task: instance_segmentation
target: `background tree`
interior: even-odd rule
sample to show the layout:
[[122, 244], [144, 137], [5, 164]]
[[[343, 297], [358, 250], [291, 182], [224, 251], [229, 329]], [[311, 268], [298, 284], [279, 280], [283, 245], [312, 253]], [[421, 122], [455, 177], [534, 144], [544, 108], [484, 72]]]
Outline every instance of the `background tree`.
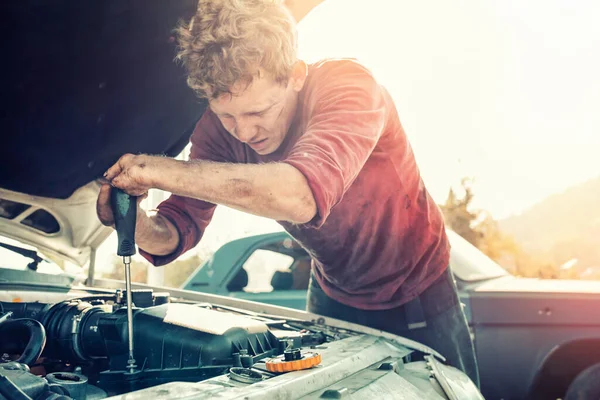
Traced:
[[472, 191], [473, 178], [462, 178], [461, 185], [462, 196], [457, 195], [456, 191], [451, 186], [446, 202], [440, 206], [445, 220], [446, 225], [465, 239], [475, 246], [479, 248], [482, 236], [476, 228], [479, 217], [479, 211], [472, 210], [473, 190]]

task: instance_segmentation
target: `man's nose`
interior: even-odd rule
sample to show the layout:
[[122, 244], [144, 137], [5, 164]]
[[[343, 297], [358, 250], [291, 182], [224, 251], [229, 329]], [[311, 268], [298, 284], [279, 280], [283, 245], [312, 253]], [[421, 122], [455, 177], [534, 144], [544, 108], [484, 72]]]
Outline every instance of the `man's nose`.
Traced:
[[246, 143], [250, 142], [256, 135], [258, 130], [255, 124], [250, 122], [242, 121], [237, 121], [235, 132], [237, 137], [241, 142]]

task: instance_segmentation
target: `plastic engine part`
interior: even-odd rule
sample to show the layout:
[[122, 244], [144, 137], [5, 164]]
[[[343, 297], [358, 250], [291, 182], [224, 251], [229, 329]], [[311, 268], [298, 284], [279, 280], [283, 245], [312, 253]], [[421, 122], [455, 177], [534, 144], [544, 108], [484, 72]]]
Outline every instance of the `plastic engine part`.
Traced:
[[[126, 372], [127, 351], [125, 330], [126, 324], [124, 309], [98, 318], [98, 330], [102, 337], [109, 360], [109, 370], [100, 373], [98, 386], [110, 391], [119, 393], [167, 382], [175, 379], [185, 381], [196, 381], [225, 373], [231, 367], [241, 367], [241, 359], [247, 367], [257, 360], [278, 355], [281, 351], [279, 342], [264, 323], [246, 317], [185, 304], [170, 303], [162, 305], [134, 311], [133, 319], [134, 323], [135, 358], [143, 370], [133, 375]], [[81, 331], [86, 332], [91, 330], [84, 327]], [[96, 343], [95, 348], [100, 349]]]
[[321, 363], [321, 354], [307, 352], [300, 358], [287, 361], [285, 356], [280, 356], [266, 360], [265, 364], [268, 371], [273, 372], [280, 373], [300, 370], [309, 369]]

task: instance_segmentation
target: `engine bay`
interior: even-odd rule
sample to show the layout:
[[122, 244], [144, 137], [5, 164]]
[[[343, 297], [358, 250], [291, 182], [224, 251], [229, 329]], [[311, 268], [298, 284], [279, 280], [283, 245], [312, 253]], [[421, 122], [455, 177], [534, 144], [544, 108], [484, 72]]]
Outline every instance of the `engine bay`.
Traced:
[[125, 394], [172, 382], [198, 382], [217, 377], [225, 377], [238, 383], [251, 384], [296, 370], [311, 368], [320, 363], [319, 346], [351, 336], [352, 332], [301, 321], [258, 315], [243, 310], [173, 298], [167, 293], [154, 293], [151, 289], [133, 290], [134, 353], [138, 364], [133, 370], [127, 367], [128, 348], [127, 317], [123, 292], [118, 290], [113, 294], [90, 295], [49, 304], [42, 302], [0, 302], [0, 399], [32, 399], [37, 400], [98, 399]]

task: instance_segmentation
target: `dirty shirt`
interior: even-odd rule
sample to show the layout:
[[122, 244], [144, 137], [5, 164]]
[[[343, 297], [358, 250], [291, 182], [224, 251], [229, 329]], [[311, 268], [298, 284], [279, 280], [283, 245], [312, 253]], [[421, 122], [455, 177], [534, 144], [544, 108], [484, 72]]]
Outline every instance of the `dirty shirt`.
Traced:
[[[192, 144], [190, 158], [231, 163], [283, 162], [292, 165], [305, 176], [316, 201], [317, 215], [309, 223], [301, 224], [277, 221], [311, 254], [315, 278], [328, 296], [346, 305], [365, 310], [382, 310], [397, 307], [415, 298], [446, 270], [449, 260], [449, 244], [445, 232], [441, 212], [424, 187], [413, 153], [390, 95], [374, 78], [368, 70], [353, 60], [328, 60], [310, 65], [306, 83], [299, 95], [298, 109], [284, 142], [274, 153], [262, 156], [229, 134], [214, 113], [208, 109], [197, 124], [191, 138]], [[171, 255], [155, 256], [141, 250], [142, 255], [155, 265], [164, 265], [195, 246], [201, 238], [213, 215], [216, 205], [208, 202], [173, 195], [158, 206], [158, 212], [174, 224], [180, 235], [180, 245]]]

